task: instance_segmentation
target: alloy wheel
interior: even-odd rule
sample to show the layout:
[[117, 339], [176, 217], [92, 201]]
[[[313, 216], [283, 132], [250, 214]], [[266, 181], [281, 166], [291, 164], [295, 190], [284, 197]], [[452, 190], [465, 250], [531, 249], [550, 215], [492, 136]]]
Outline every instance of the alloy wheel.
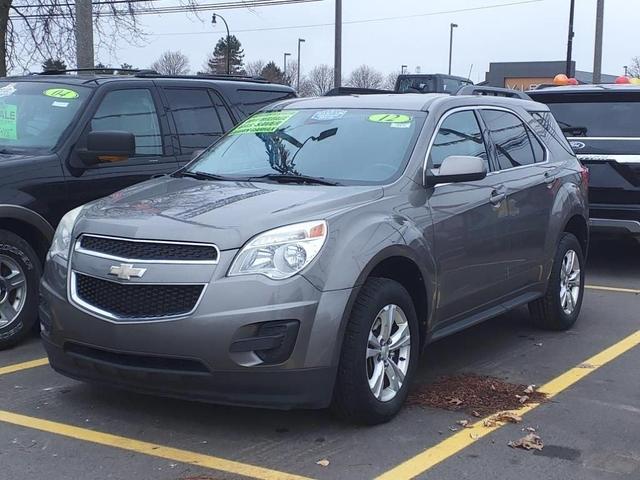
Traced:
[[581, 285], [581, 277], [580, 264], [578, 256], [574, 250], [568, 250], [563, 259], [560, 272], [560, 296], [561, 306], [565, 314], [570, 315], [574, 312], [579, 298]]
[[400, 307], [394, 304], [389, 304], [382, 308], [377, 315], [370, 329], [366, 354], [367, 375], [370, 390], [377, 399], [383, 402], [388, 402], [396, 396], [402, 387], [408, 370], [411, 350], [411, 334], [406, 315]]
[[14, 322], [21, 312], [25, 304], [27, 289], [27, 285], [25, 273], [19, 264], [12, 258], [4, 255], [0, 255], [0, 328], [5, 327]]

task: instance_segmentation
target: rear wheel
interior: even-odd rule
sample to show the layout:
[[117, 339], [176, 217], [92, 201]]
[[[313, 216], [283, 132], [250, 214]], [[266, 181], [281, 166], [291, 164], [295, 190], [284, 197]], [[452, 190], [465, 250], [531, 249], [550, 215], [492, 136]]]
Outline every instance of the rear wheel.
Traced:
[[29, 244], [20, 237], [8, 231], [0, 230], [0, 350], [14, 345], [23, 339], [31, 330], [37, 320], [38, 312], [38, 291], [41, 272], [40, 260]]
[[583, 298], [584, 288], [584, 257], [580, 243], [574, 235], [564, 232], [559, 242], [545, 296], [530, 303], [529, 308], [534, 324], [542, 328], [552, 330], [565, 330], [573, 326], [579, 315]]
[[332, 408], [340, 417], [354, 423], [375, 424], [386, 422], [396, 415], [407, 397], [408, 389], [416, 369], [419, 351], [419, 335], [417, 318], [411, 297], [399, 283], [389, 279], [371, 278], [363, 286], [355, 303], [345, 334]]

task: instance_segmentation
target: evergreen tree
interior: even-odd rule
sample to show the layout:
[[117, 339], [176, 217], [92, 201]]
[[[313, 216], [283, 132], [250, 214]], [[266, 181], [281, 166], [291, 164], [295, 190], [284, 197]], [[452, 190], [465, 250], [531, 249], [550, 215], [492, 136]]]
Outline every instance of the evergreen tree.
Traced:
[[[223, 36], [217, 43], [213, 53], [209, 58], [206, 65], [208, 73], [223, 74], [227, 74], [227, 37]], [[229, 37], [230, 53], [230, 74], [244, 74], [244, 52], [240, 42], [234, 34]]]
[[262, 69], [259, 76], [261, 76], [270, 82], [273, 83], [285, 84], [285, 76], [282, 70], [272, 61], [269, 61]]
[[63, 60], [57, 59], [48, 58], [42, 63], [42, 67], [43, 71], [53, 71], [51, 70], [59, 71], [66, 70], [67, 66]]

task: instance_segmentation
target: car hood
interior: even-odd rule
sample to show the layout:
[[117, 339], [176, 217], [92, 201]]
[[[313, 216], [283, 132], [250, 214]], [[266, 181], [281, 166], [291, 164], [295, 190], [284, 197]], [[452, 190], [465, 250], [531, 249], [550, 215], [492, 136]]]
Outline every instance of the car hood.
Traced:
[[136, 185], [89, 204], [83, 210], [76, 224], [75, 234], [90, 233], [130, 238], [214, 243], [222, 250], [239, 248], [254, 235], [273, 228], [298, 222], [327, 218], [339, 212], [374, 200], [383, 196], [382, 186], [334, 186], [240, 182], [225, 182], [207, 181], [185, 178], [162, 177]]

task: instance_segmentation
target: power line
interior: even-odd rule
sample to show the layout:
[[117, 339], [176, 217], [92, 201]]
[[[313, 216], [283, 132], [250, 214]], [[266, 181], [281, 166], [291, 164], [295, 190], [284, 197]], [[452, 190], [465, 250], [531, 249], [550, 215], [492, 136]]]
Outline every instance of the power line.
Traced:
[[[138, 9], [133, 12], [134, 15], [151, 15], [177, 13], [193, 13], [218, 10], [244, 8], [251, 8], [271, 6], [299, 4], [324, 1], [322, 0], [253, 0], [249, 2], [241, 0], [221, 3], [184, 6], [172, 6], [153, 8]], [[49, 13], [23, 14], [10, 16], [11, 20], [26, 19], [45, 19], [55, 17], [66, 17], [69, 15], [64, 12]], [[127, 9], [122, 9], [113, 11], [99, 11], [94, 13], [94, 17], [109, 17], [123, 15], [129, 15], [132, 13]], [[116, 3], [117, 2], [99, 2], [92, 5], [100, 4], [100, 5]], [[126, 0], [121, 0], [117, 3], [130, 3]], [[129, 0], [135, 2], [140, 2], [146, 0]], [[62, 3], [57, 6], [63, 6]]]
[[[425, 17], [490, 9], [543, 2], [547, 0], [522, 0], [508, 3], [489, 5], [452, 10], [432, 12], [418, 14], [360, 20], [342, 21], [343, 25], [348, 24], [361, 24], [379, 22], [384, 22], [419, 17]], [[315, 24], [308, 24], [287, 26], [275, 27], [267, 27], [251, 29], [235, 29], [232, 33], [240, 33], [297, 29], [334, 26], [334, 23], [319, 23]], [[151, 33], [150, 35], [158, 36], [191, 35], [210, 35], [211, 32], [168, 32], [166, 33]]]

